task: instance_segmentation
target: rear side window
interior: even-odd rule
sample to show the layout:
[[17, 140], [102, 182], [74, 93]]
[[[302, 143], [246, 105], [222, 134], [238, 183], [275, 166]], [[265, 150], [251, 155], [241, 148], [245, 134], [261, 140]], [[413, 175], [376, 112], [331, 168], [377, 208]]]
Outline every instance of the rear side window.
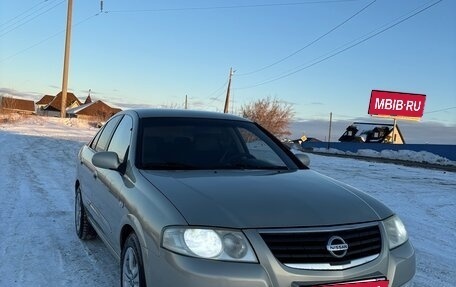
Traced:
[[130, 145], [132, 125], [132, 119], [128, 116], [124, 116], [113, 135], [109, 145], [108, 151], [112, 151], [117, 153], [120, 162], [123, 162], [128, 148]]
[[102, 151], [106, 151], [113, 132], [114, 130], [117, 126], [122, 117], [123, 116], [118, 116], [113, 118], [107, 123], [106, 124], [101, 132], [100, 138], [99, 139], [94, 149], [98, 152]]

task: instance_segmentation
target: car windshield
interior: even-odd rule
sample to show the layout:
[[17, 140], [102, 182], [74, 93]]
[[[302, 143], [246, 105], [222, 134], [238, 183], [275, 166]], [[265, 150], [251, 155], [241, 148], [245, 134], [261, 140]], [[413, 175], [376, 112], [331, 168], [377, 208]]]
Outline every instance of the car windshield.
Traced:
[[146, 118], [141, 121], [138, 142], [139, 146], [138, 167], [142, 169], [161, 170], [183, 170], [224, 169], [264, 169], [277, 170], [296, 169], [297, 167], [284, 151], [267, 135], [253, 123], [244, 121], [212, 119], [186, 118]]

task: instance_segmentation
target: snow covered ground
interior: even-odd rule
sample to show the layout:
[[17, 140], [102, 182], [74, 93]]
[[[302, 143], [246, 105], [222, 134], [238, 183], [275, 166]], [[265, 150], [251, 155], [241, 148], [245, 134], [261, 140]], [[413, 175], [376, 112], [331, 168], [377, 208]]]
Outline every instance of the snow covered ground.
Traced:
[[313, 151], [321, 153], [335, 154], [342, 155], [351, 155], [375, 158], [379, 158], [400, 160], [405, 161], [422, 163], [426, 163], [445, 166], [456, 166], [456, 162], [432, 153], [424, 151], [398, 150], [399, 151], [387, 150], [377, 151], [369, 149], [360, 149], [356, 153], [347, 151], [347, 152], [331, 148], [330, 149], [322, 148], [314, 148]]
[[[86, 243], [79, 240], [74, 232], [73, 215], [74, 194], [73, 190], [76, 156], [79, 147], [93, 136], [97, 130], [83, 123], [55, 118], [32, 117], [20, 122], [0, 125], [0, 272], [0, 286], [119, 286], [119, 265], [99, 239]], [[417, 250], [417, 273], [414, 286], [427, 287], [455, 287], [456, 268], [456, 173], [395, 165], [362, 161], [346, 158], [329, 157], [310, 154], [312, 169], [362, 189], [385, 203], [399, 214], [407, 226], [411, 239]]]

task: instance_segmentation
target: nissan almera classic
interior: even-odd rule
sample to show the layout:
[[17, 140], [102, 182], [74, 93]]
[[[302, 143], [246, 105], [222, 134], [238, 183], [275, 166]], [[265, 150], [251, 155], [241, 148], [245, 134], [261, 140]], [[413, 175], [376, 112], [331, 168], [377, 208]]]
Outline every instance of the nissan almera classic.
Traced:
[[169, 110], [129, 110], [117, 114], [111, 118], [90, 142], [82, 147], [78, 155], [77, 177], [75, 183], [75, 222], [77, 235], [82, 239], [89, 239], [98, 235], [120, 262], [121, 286], [160, 287], [178, 286], [197, 287], [317, 287], [329, 286], [360, 287], [409, 287], [415, 272], [415, 254], [403, 223], [390, 209], [363, 192], [311, 170], [296, 155], [260, 126], [248, 120], [231, 115], [205, 112]]

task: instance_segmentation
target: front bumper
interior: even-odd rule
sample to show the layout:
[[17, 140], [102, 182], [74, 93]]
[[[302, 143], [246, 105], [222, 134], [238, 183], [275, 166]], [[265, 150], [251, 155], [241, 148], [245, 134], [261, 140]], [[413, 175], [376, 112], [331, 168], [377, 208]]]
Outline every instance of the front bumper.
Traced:
[[162, 287], [176, 286], [195, 287], [214, 287], [218, 286], [235, 287], [272, 287], [268, 274], [260, 264], [256, 263], [245, 263], [229, 262], [210, 260], [189, 257], [176, 254], [163, 249], [158, 263], [145, 268], [147, 286]]
[[[196, 287], [212, 287], [216, 286], [231, 287], [287, 287], [296, 286], [297, 282], [310, 286], [334, 282], [342, 282], [370, 278], [386, 277], [390, 282], [390, 287], [404, 287], [412, 279], [415, 273], [415, 252], [409, 241], [393, 250], [384, 252], [375, 260], [366, 264], [345, 270], [335, 271], [300, 270], [287, 267], [279, 263], [270, 253], [266, 252], [257, 255], [260, 263], [249, 263], [227, 262], [201, 259], [184, 256], [162, 249], [159, 255], [149, 254], [150, 257], [146, 256], [145, 265], [146, 278], [148, 286], [161, 287], [177, 286]], [[255, 250], [265, 250], [257, 249], [261, 243], [255, 240], [260, 239], [247, 233]]]

